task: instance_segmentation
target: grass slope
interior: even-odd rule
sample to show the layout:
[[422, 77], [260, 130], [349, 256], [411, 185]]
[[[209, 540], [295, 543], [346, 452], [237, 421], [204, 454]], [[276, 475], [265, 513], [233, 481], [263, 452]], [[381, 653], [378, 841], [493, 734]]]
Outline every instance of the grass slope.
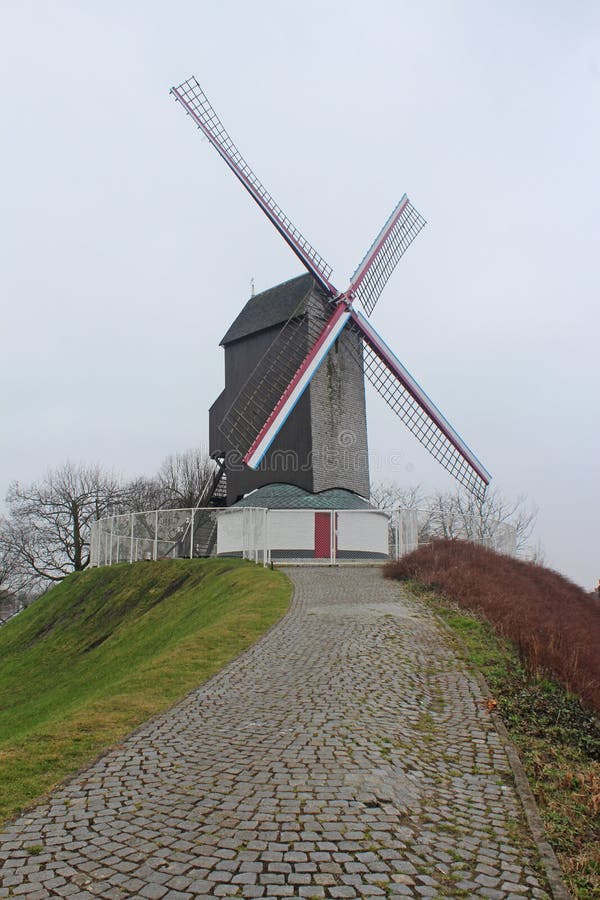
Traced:
[[0, 629], [0, 820], [11, 817], [155, 713], [164, 710], [254, 642], [286, 610], [292, 589], [285, 576], [239, 560], [173, 560], [117, 566], [73, 574]]
[[592, 712], [556, 678], [557, 646], [567, 646], [572, 655], [569, 664], [559, 668], [565, 682], [573, 683], [573, 674], [587, 700], [597, 698], [595, 668], [587, 677], [573, 661], [577, 659], [578, 635], [582, 645], [589, 646], [596, 614], [593, 600], [554, 572], [520, 562], [459, 542], [445, 542], [419, 550], [387, 568], [386, 575], [408, 581], [408, 587], [431, 605], [464, 642], [470, 663], [483, 673], [522, 760], [549, 837], [562, 866], [564, 876], [573, 895], [584, 900], [600, 897], [600, 727]]

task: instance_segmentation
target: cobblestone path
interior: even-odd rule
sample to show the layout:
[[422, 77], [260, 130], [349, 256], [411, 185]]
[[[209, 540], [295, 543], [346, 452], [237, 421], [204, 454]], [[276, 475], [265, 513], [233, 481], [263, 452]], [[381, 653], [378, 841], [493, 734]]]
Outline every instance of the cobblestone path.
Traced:
[[292, 611], [256, 647], [168, 713], [152, 721], [29, 814], [22, 817], [0, 837], [0, 896], [103, 898], [277, 897], [340, 898], [387, 897], [547, 897], [504, 750], [477, 686], [449, 646], [446, 635], [419, 602], [403, 598], [399, 586], [383, 580], [378, 569], [301, 569], [289, 570], [297, 589]]

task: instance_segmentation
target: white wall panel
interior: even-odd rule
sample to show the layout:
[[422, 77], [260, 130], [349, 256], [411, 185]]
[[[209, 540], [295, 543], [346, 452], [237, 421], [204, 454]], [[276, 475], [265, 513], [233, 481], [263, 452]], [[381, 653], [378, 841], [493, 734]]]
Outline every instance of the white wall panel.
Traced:
[[314, 510], [270, 510], [268, 514], [268, 539], [271, 550], [314, 550]]
[[388, 554], [388, 516], [384, 513], [353, 511], [339, 511], [338, 516], [338, 551], [357, 551], [383, 553]]
[[217, 529], [217, 554], [227, 553], [242, 552], [244, 545], [244, 539], [243, 535], [244, 521], [243, 508], [238, 511], [229, 511], [223, 515], [219, 515]]

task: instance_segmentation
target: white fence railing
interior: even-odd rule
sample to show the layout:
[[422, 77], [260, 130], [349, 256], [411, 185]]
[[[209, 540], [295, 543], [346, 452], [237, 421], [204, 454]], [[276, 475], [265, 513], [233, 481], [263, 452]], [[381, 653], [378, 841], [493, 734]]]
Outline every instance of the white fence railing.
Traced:
[[218, 526], [219, 519], [234, 513], [240, 520], [241, 545], [238, 554], [247, 559], [266, 562], [266, 510], [253, 508], [235, 509], [211, 508], [164, 509], [115, 515], [98, 520], [92, 526], [90, 546], [90, 565], [95, 566], [111, 565], [116, 563], [169, 558], [184, 558], [217, 556]]
[[516, 531], [508, 524], [471, 517], [451, 522], [437, 523], [432, 519], [430, 511], [414, 509], [368, 510], [284, 510], [243, 507], [223, 508], [169, 509], [109, 516], [94, 523], [91, 536], [91, 566], [102, 566], [144, 560], [222, 556], [238, 556], [268, 565], [271, 561], [331, 564], [397, 559], [438, 537], [461, 538], [479, 543], [505, 554], [516, 555]]

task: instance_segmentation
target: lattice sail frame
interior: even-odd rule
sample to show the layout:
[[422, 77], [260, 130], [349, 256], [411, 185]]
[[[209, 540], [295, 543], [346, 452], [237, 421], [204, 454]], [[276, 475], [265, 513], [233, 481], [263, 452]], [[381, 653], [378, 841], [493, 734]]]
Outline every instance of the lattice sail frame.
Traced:
[[232, 402], [221, 423], [220, 430], [230, 445], [238, 451], [242, 458], [246, 455], [300, 367], [305, 357], [305, 348], [315, 344], [332, 311], [324, 303], [312, 302], [304, 297], [255, 366], [244, 386]]
[[171, 93], [192, 118], [246, 189], [262, 209], [294, 252], [329, 295], [334, 296], [337, 292], [329, 280], [332, 270], [324, 259], [293, 224], [248, 165], [235, 145], [209, 101], [195, 78], [191, 77], [180, 85], [171, 89]]
[[385, 365], [369, 344], [363, 342], [364, 352], [363, 356], [364, 372], [369, 381], [411, 432], [425, 448], [453, 477], [479, 500], [483, 500], [489, 480], [484, 481], [441, 430], [435, 424], [407, 389]]
[[452, 476], [478, 499], [483, 501], [491, 476], [462, 438], [367, 320], [353, 309], [349, 326], [362, 337], [363, 345], [363, 364], [366, 377], [405, 425], [428, 451]]
[[404, 194], [352, 276], [347, 294], [359, 300], [367, 313], [371, 314], [386, 284], [399, 261], [426, 223], [424, 219], [411, 203], [408, 197]]
[[[329, 351], [333, 342], [325, 343], [326, 337], [337, 322], [340, 326], [337, 335], [346, 327], [361, 337], [360, 362], [366, 376], [390, 407], [425, 448], [452, 476], [478, 499], [483, 500], [491, 477], [465, 442], [364, 316], [341, 303], [325, 324], [309, 352], [302, 361], [285, 389], [277, 399], [242, 460], [251, 468], [256, 469]], [[268, 374], [263, 368], [258, 386], [258, 393], [267, 388]]]
[[[288, 218], [244, 160], [196, 80], [192, 77], [171, 91], [274, 225], [336, 307], [329, 320], [297, 310], [290, 318], [256, 366], [248, 381], [224, 417], [221, 430], [232, 446], [245, 453], [244, 461], [255, 469], [330, 349], [326, 339], [334, 319], [339, 333], [345, 326], [357, 330], [363, 341], [362, 363], [367, 377], [409, 429], [443, 467], [479, 499], [483, 498], [490, 476], [461, 438], [367, 321], [351, 307], [356, 298], [370, 316], [397, 263], [426, 223], [404, 194], [353, 275], [348, 290], [341, 295], [330, 281], [331, 268]], [[304, 359], [300, 359], [303, 341], [297, 340], [306, 323], [313, 346]]]
[[[196, 79], [192, 77], [171, 89], [171, 93], [201, 130], [308, 270], [331, 299], [340, 298], [340, 294], [330, 280], [332, 269], [321, 255], [292, 223], [243, 158]], [[352, 277], [350, 286], [343, 296], [357, 298], [370, 316], [384, 287], [401, 257], [426, 223], [404, 193]]]
[[261, 461], [328, 354], [333, 345], [350, 319], [350, 312], [344, 303], [336, 304], [334, 311], [322, 328], [320, 333], [289, 384], [260, 430], [244, 458], [244, 462], [251, 468], [255, 469]]

